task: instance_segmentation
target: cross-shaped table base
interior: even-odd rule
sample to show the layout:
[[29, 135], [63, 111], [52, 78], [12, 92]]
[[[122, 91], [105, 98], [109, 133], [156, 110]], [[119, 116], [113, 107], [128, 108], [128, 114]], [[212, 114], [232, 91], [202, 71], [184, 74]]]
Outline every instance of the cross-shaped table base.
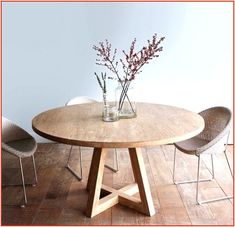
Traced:
[[[129, 185], [117, 190], [105, 185], [102, 185], [102, 181], [104, 170], [105, 158], [108, 150], [103, 148], [94, 148], [94, 150], [91, 164], [87, 186], [87, 190], [89, 191], [87, 207], [86, 214], [89, 217], [93, 217], [111, 207], [119, 203], [123, 205], [127, 206], [140, 212], [146, 215], [151, 216], [155, 214], [155, 211], [149, 185], [142, 155], [140, 148], [129, 148], [129, 153], [133, 171], [136, 183]], [[104, 197], [100, 199], [101, 192], [109, 193]], [[140, 196], [140, 199], [133, 197], [134, 193], [135, 194], [139, 192]]]

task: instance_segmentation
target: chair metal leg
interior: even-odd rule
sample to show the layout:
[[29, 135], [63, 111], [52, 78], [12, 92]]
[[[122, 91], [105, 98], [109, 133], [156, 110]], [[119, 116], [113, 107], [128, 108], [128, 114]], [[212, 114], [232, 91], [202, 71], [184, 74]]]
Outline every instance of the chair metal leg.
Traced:
[[212, 172], [212, 178], [213, 180], [215, 176], [214, 171], [214, 165], [213, 158], [213, 154], [211, 154], [211, 158]]
[[21, 157], [17, 157], [19, 158], [19, 162], [20, 166], [21, 176], [22, 184], [2, 184], [2, 186], [22, 186], [23, 188], [23, 194], [24, 200], [24, 204], [20, 204], [21, 208], [25, 208], [26, 204], [27, 206], [27, 202], [26, 187], [24, 186], [36, 186], [37, 182], [38, 182], [37, 177], [36, 167], [35, 162], [34, 155], [32, 155], [33, 166], [34, 170], [35, 182], [33, 183], [25, 183], [23, 168], [22, 162], [22, 158]]
[[[180, 184], [193, 183], [197, 183], [197, 180], [193, 180], [181, 181], [175, 181], [175, 175], [176, 159], [176, 148], [175, 146], [174, 155], [173, 170], [173, 183], [176, 185]], [[214, 178], [209, 178], [207, 179], [202, 179], [198, 181], [200, 182], [205, 182], [210, 181]], [[213, 174], [212, 175], [213, 177]]]
[[227, 140], [226, 141], [224, 155], [225, 153], [226, 160], [229, 167], [230, 172], [232, 177], [233, 177], [233, 175], [231, 167], [229, 163], [229, 161], [226, 153], [227, 149], [228, 143], [230, 132], [229, 130], [227, 137]]
[[232, 177], [233, 177], [233, 175], [231, 167], [229, 163], [228, 156], [227, 158], [226, 149], [224, 152], [228, 166]]
[[176, 184], [175, 179], [175, 169], [176, 155], [176, 146], [174, 150], [174, 155], [173, 168], [173, 183]]
[[[36, 186], [38, 182], [37, 175], [36, 166], [35, 162], [34, 155], [32, 155], [32, 160], [33, 164], [34, 174], [35, 181], [33, 183], [29, 183], [25, 182], [24, 185], [27, 186], [31, 186], [35, 187]], [[11, 184], [6, 184], [2, 183], [2, 186], [20, 186], [23, 184], [19, 183]]]
[[[213, 199], [207, 200], [199, 200], [199, 183], [208, 180], [200, 180], [200, 154], [198, 157], [197, 175], [197, 180], [195, 181], [189, 181], [177, 182], [179, 183], [174, 182], [175, 184], [192, 183], [196, 183], [196, 200], [197, 204], [201, 205], [201, 204], [213, 202], [223, 200], [230, 199], [234, 197], [232, 196], [225, 196]], [[213, 158], [211, 155], [212, 165], [212, 175], [214, 179], [214, 169]], [[225, 153], [226, 159], [229, 166], [230, 172], [233, 177], [232, 173], [231, 168], [232, 167], [230, 167], [226, 153], [225, 151]], [[175, 170], [175, 157], [174, 160], [174, 167], [173, 167]], [[173, 171], [173, 181], [174, 179], [174, 169]], [[174, 157], [176, 156], [175, 154]], [[211, 178], [210, 180], [212, 180]]]
[[[222, 200], [229, 199], [233, 198], [233, 196], [225, 196], [213, 199], [207, 200], [201, 200], [200, 202], [198, 197], [199, 191], [199, 179], [200, 163], [200, 156], [199, 154], [198, 161], [198, 166], [197, 181], [196, 196], [196, 200], [199, 205], [206, 203], [208, 203]], [[226, 154], [225, 155], [226, 157]]]
[[[213, 199], [201, 201], [197, 201], [198, 203], [199, 204], [208, 203], [217, 201], [229, 199], [233, 198], [233, 196], [225, 196], [221, 197]], [[224, 153], [226, 158], [227, 163], [229, 167], [230, 172], [233, 179], [233, 175], [231, 167], [229, 163], [229, 161], [226, 153], [226, 149], [225, 149]], [[226, 148], [227, 148], [227, 143], [225, 147]], [[229, 134], [228, 135], [229, 137]]]
[[32, 155], [32, 159], [34, 172], [35, 182], [36, 183], [32, 185], [35, 186], [36, 186], [38, 182], [37, 175], [36, 166], [35, 162], [34, 155]]
[[80, 145], [79, 147], [79, 152], [80, 168], [80, 177], [76, 172], [76, 171], [71, 168], [69, 164], [72, 151], [73, 147], [74, 146], [71, 146], [68, 159], [67, 162], [66, 167], [80, 182], [82, 179], [82, 154]]
[[200, 205], [206, 203], [208, 203], [218, 201], [224, 200], [231, 199], [234, 197], [232, 196], [225, 196], [223, 197], [217, 198], [208, 200], [198, 201], [196, 202]]
[[23, 171], [22, 162], [21, 158], [19, 157], [20, 168], [21, 170], [22, 183], [23, 191], [24, 199], [25, 203], [20, 206], [23, 208], [25, 207], [27, 203], [27, 199], [25, 186], [24, 175]]
[[197, 182], [196, 189], [196, 200], [199, 205], [200, 203], [198, 197], [199, 192], [198, 194], [199, 190], [199, 186], [200, 172], [200, 154], [198, 157], [198, 161], [197, 176], [197, 180], [196, 184]]
[[115, 157], [116, 167], [112, 167], [106, 164], [105, 163], [105, 167], [116, 173], [117, 172], [119, 171], [118, 157], [116, 148], [115, 147], [114, 153]]
[[[79, 151], [80, 159], [79, 157], [80, 163], [80, 174], [81, 172], [80, 176], [77, 174], [75, 170], [73, 170], [69, 164], [72, 152], [73, 146], [71, 146], [67, 162], [66, 167], [80, 182], [82, 179], [82, 153], [80, 145], [79, 147]], [[116, 149], [114, 150], [115, 160], [116, 166], [114, 167], [108, 166], [110, 165], [106, 165], [104, 166], [114, 172], [118, 172], [119, 171], [118, 158], [117, 151]]]

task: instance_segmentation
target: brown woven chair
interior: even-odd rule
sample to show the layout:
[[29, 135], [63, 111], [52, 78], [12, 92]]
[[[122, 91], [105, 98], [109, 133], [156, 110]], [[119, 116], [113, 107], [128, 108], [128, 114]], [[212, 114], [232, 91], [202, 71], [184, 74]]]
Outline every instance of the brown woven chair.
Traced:
[[[226, 196], [209, 200], [199, 201], [199, 197], [198, 193], [199, 189], [199, 182], [208, 181], [214, 179], [214, 173], [213, 154], [224, 153], [226, 158], [227, 163], [231, 174], [233, 178], [232, 170], [227, 157], [226, 151], [229, 135], [231, 123], [232, 116], [231, 112], [228, 108], [222, 107], [212, 107], [214, 108], [207, 109], [199, 113], [203, 118], [205, 122], [205, 127], [203, 131], [198, 135], [192, 138], [175, 144], [173, 170], [173, 180], [174, 184], [197, 183], [196, 192], [196, 200], [198, 204], [233, 198], [230, 196]], [[175, 179], [176, 155], [176, 152], [177, 148], [180, 151], [190, 155], [194, 155], [198, 157], [197, 180], [176, 182]], [[211, 154], [212, 175], [212, 179], [199, 179], [200, 175], [200, 158], [202, 154]]]
[[[19, 158], [20, 169], [21, 173], [23, 191], [24, 199], [24, 203], [20, 206], [24, 208], [27, 203], [27, 199], [25, 185], [24, 175], [22, 163], [22, 158], [31, 157], [32, 159], [34, 171], [35, 182], [29, 185], [36, 186], [37, 182], [37, 177], [35, 161], [34, 157], [34, 153], [35, 153], [37, 148], [37, 144], [34, 138], [27, 132], [6, 118], [2, 116], [2, 150], [7, 152]], [[20, 186], [17, 184], [13, 184], [15, 185], [2, 185], [5, 186]]]

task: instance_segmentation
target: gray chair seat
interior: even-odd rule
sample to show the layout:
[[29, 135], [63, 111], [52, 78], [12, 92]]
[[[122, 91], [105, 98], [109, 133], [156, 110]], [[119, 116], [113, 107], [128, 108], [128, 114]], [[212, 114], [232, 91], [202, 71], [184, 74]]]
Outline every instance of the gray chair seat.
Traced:
[[[197, 183], [196, 190], [196, 200], [198, 204], [217, 201], [226, 199], [230, 199], [233, 197], [225, 195], [225, 196], [208, 200], [199, 200], [199, 182], [206, 181], [214, 179], [214, 173], [213, 154], [224, 153], [232, 178], [233, 176], [231, 166], [230, 166], [226, 152], [229, 135], [231, 124], [232, 115], [231, 111], [227, 108], [223, 107], [214, 107], [205, 110], [199, 113], [203, 118], [205, 122], [205, 127], [203, 131], [198, 135], [190, 139], [180, 142], [174, 144], [175, 146], [173, 168], [173, 182], [176, 184], [193, 183]], [[197, 173], [197, 179], [195, 180], [179, 181], [175, 181], [176, 157], [176, 151], [177, 149], [182, 152], [190, 155], [194, 155], [198, 158]], [[211, 160], [212, 178], [208, 179], [200, 179], [200, 158], [202, 154], [203, 155], [210, 154], [211, 156]]]
[[185, 141], [179, 142], [174, 144], [177, 149], [187, 154], [196, 155], [196, 153], [197, 149], [206, 145], [209, 141], [198, 137], [194, 137], [194, 138], [189, 139]]
[[31, 137], [31, 138], [22, 139], [8, 142], [2, 144], [2, 148], [10, 153], [11, 153], [19, 157], [29, 157], [33, 155], [37, 148], [37, 145], [35, 139]]
[[6, 118], [2, 116], [2, 150], [11, 154], [19, 158], [19, 162], [20, 166], [22, 182], [24, 200], [24, 204], [20, 205], [24, 208], [27, 203], [26, 189], [25, 188], [24, 174], [22, 162], [21, 158], [31, 157], [32, 159], [34, 172], [35, 182], [32, 184], [33, 186], [37, 184], [37, 176], [35, 162], [34, 157], [34, 153], [35, 153], [37, 148], [37, 144], [34, 138], [27, 132], [23, 129]]

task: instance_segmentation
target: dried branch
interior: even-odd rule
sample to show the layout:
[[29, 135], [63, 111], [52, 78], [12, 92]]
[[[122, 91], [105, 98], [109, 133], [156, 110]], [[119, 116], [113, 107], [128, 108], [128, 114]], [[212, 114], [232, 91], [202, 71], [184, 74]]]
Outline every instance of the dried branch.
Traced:
[[[114, 73], [121, 85], [123, 90], [122, 91], [119, 102], [119, 111], [122, 106], [126, 97], [132, 108], [131, 103], [127, 94], [131, 81], [135, 79], [136, 75], [142, 72], [140, 69], [146, 64], [147, 64], [153, 59], [159, 57], [159, 53], [163, 50], [163, 46], [159, 46], [166, 37], [162, 37], [157, 41], [157, 34], [154, 34], [151, 40], [148, 40], [148, 45], [143, 47], [141, 50], [136, 52], [135, 50], [136, 38], [132, 42], [128, 53], [123, 50], [124, 58], [120, 60], [124, 74], [122, 78], [119, 76], [118, 67], [118, 61], [116, 61], [117, 48], [112, 53], [112, 46], [107, 39], [103, 42], [99, 42], [99, 46], [93, 46], [93, 48], [97, 53], [98, 58], [96, 60], [96, 64], [99, 65], [104, 66], [113, 73]], [[104, 94], [104, 89], [106, 92], [106, 85], [105, 81], [106, 77], [105, 73], [105, 80], [101, 74], [101, 77], [103, 81], [103, 85], [98, 75], [95, 73], [99, 84], [102, 89]], [[114, 78], [109, 76], [108, 78], [112, 79]], [[133, 108], [132, 109], [134, 112]]]

